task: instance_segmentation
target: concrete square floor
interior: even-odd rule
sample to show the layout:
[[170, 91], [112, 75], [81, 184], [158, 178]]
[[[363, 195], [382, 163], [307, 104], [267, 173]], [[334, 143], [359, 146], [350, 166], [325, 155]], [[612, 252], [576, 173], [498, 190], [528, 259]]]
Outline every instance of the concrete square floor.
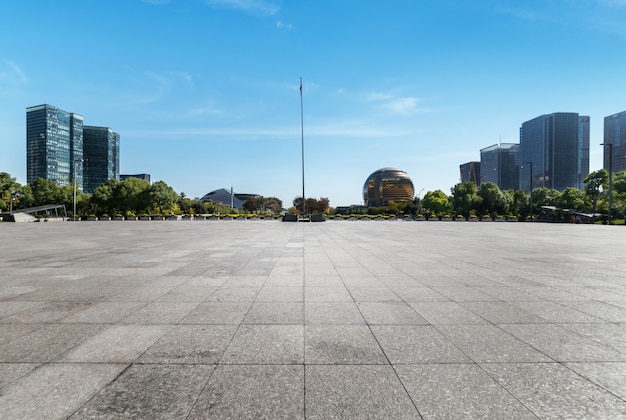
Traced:
[[616, 226], [491, 222], [336, 221], [321, 223], [283, 223], [279, 221], [127, 221], [0, 224], [0, 419], [130, 418], [171, 419], [209, 418], [290, 419], [366, 418], [389, 419], [503, 419], [626, 419], [626, 227]]

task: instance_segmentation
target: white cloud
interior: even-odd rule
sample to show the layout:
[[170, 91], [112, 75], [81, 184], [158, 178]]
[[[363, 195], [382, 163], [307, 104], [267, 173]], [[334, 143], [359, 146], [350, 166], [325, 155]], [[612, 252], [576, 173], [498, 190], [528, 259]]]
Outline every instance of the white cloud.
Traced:
[[205, 0], [207, 4], [214, 6], [232, 9], [239, 10], [252, 15], [271, 16], [275, 15], [280, 10], [279, 6], [270, 1], [262, 0]]
[[285, 29], [289, 30], [293, 29], [293, 28], [292, 24], [285, 24], [285, 23], [281, 21], [277, 21], [276, 23], [276, 27], [279, 29]]
[[393, 94], [377, 92], [365, 94], [366, 100], [379, 103], [382, 108], [395, 114], [406, 116], [408, 116], [420, 113], [432, 112], [432, 109], [419, 107], [420, 99], [415, 97], [399, 96]]
[[2, 59], [0, 62], [3, 64], [0, 68], [0, 83], [8, 85], [20, 85], [26, 83], [28, 80], [25, 74], [17, 64], [10, 60], [6, 59]]

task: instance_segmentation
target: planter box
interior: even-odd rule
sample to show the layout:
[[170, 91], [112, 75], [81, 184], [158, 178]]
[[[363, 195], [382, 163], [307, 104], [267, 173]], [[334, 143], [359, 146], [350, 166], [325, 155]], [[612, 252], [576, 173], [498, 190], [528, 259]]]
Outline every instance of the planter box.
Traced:
[[151, 216], [150, 218], [151, 220], [155, 220], [162, 221], [166, 219], [162, 216]]
[[126, 220], [134, 220], [134, 221], [138, 220], [138, 217], [136, 216], [128, 216], [127, 215]]

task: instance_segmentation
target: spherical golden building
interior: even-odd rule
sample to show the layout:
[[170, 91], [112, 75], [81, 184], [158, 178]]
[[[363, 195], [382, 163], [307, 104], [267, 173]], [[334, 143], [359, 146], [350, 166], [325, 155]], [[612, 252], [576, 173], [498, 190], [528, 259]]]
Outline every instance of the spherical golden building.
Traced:
[[404, 171], [394, 168], [381, 168], [373, 173], [367, 178], [363, 187], [363, 194], [364, 204], [369, 207], [382, 206], [388, 206], [390, 201], [398, 202], [414, 199], [414, 187], [410, 178]]

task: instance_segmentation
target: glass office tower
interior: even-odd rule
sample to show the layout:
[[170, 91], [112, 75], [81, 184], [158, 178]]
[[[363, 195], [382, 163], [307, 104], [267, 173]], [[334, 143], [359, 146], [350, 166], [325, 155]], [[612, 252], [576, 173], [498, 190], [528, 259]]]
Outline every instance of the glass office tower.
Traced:
[[460, 183], [470, 182], [474, 183], [478, 187], [480, 187], [480, 162], [472, 161], [473, 162], [468, 162], [460, 165]]
[[[612, 163], [612, 168], [614, 173], [626, 170], [626, 111], [619, 113], [604, 118], [604, 145], [612, 144], [612, 147], [604, 146], [604, 151], [603, 168], [608, 171]], [[612, 162], [610, 161], [610, 156], [612, 148]]]
[[[589, 144], [590, 120], [588, 116], [581, 116], [577, 113], [555, 113], [540, 116], [523, 123], [520, 130], [521, 164], [532, 163], [533, 178], [532, 183], [533, 188], [542, 187], [552, 188], [561, 191], [568, 187], [574, 187], [582, 190], [584, 186], [584, 178], [589, 174]], [[529, 193], [531, 184], [529, 172], [524, 171], [524, 176], [522, 180], [522, 189]]]
[[519, 189], [520, 144], [512, 143], [503, 143], [501, 144], [496, 144], [480, 150], [481, 159], [480, 164], [480, 183], [491, 182], [497, 185], [502, 190], [515, 190]]
[[27, 183], [33, 183], [38, 177], [55, 182], [58, 186], [71, 185], [76, 177], [77, 186], [82, 187], [82, 166], [77, 164], [77, 170], [75, 175], [73, 161], [82, 159], [83, 123], [83, 117], [77, 114], [70, 113], [48, 104], [26, 108], [27, 164]]
[[84, 164], [84, 192], [91, 193], [100, 185], [110, 179], [114, 179], [119, 180], [119, 148], [120, 136], [110, 128], [106, 127], [83, 126], [83, 153], [85, 161]]

